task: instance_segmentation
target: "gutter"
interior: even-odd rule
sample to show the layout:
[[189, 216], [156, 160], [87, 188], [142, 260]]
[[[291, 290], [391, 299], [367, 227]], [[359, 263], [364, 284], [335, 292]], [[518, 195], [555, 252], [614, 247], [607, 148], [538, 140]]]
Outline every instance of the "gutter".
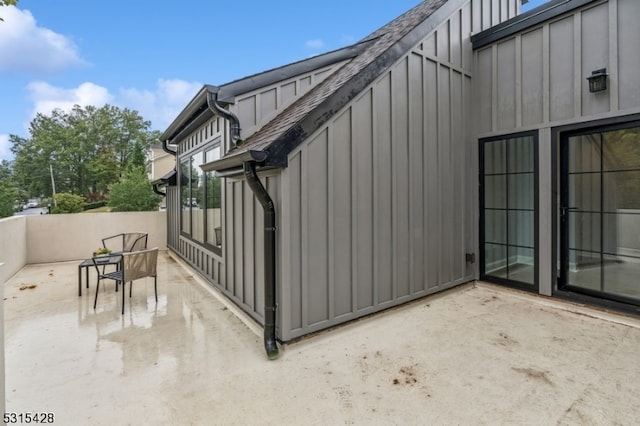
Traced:
[[271, 360], [278, 358], [279, 352], [276, 337], [276, 308], [277, 310], [276, 298], [276, 216], [274, 203], [256, 173], [256, 161], [246, 161], [243, 166], [245, 176], [249, 186], [262, 206], [264, 211], [264, 268], [265, 272], [264, 315], [264, 344], [267, 356]]

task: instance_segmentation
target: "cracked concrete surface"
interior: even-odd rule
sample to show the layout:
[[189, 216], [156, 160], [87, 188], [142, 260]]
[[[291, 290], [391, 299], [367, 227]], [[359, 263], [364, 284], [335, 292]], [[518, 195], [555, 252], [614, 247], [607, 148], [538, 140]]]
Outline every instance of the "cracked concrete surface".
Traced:
[[151, 425], [301, 425], [376, 424], [395, 425], [452, 424], [585, 425], [640, 424], [640, 320], [482, 283], [464, 286], [285, 345], [278, 361], [268, 361], [263, 351], [260, 329], [166, 252], [159, 259], [159, 303], [155, 304], [152, 279], [134, 282], [133, 294], [122, 317], [112, 283], [101, 290], [96, 311], [92, 308], [95, 283], [79, 298], [77, 294], [77, 262], [29, 265], [5, 283], [6, 410], [12, 412], [55, 412], [57, 425]]

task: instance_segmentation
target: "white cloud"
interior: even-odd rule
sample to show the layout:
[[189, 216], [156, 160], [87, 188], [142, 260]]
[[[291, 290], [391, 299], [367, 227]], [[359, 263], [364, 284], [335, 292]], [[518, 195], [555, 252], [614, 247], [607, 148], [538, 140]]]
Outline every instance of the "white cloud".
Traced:
[[9, 135], [5, 134], [0, 134], [0, 160], [9, 160], [13, 159], [13, 155], [10, 150], [10, 148]]
[[75, 44], [68, 38], [49, 29], [39, 26], [29, 10], [20, 10], [12, 6], [2, 8], [2, 17], [5, 21], [0, 24], [0, 72], [25, 72], [37, 74], [43, 74], [61, 71], [71, 67], [83, 66], [87, 63], [80, 57]]
[[143, 118], [152, 122], [152, 129], [164, 131], [168, 126], [196, 94], [203, 84], [197, 82], [189, 82], [177, 79], [158, 79], [155, 90], [141, 90], [133, 88], [121, 89], [118, 98], [118, 104], [128, 108], [137, 110]]
[[306, 41], [306, 45], [307, 47], [313, 49], [321, 49], [324, 47], [325, 43], [320, 39], [314, 39]]
[[29, 83], [28, 90], [34, 105], [30, 120], [38, 113], [48, 115], [55, 109], [70, 111], [76, 104], [82, 106], [92, 105], [100, 107], [108, 103], [120, 107], [138, 111], [143, 118], [152, 122], [152, 129], [163, 131], [173, 120], [202, 87], [201, 83], [175, 79], [169, 80], [159, 79], [154, 90], [144, 90], [133, 88], [120, 89], [117, 94], [110, 93], [108, 89], [90, 82], [85, 82], [74, 88], [67, 89], [53, 86], [45, 82], [40, 81]]
[[82, 106], [92, 105], [100, 107], [107, 103], [113, 103], [113, 98], [108, 89], [89, 82], [82, 83], [78, 87], [70, 89], [65, 89], [53, 86], [45, 82], [37, 81], [29, 84], [27, 88], [34, 103], [34, 106], [31, 118], [35, 117], [36, 113], [40, 113], [48, 115], [55, 109], [60, 109], [66, 111], [70, 111], [76, 104]]

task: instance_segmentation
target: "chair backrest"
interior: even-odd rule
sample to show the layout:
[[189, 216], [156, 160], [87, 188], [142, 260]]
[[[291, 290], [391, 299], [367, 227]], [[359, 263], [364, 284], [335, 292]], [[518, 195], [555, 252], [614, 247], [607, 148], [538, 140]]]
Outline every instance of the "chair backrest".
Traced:
[[122, 233], [111, 236], [102, 239], [103, 246], [110, 249], [114, 253], [119, 253], [135, 251], [147, 248], [147, 244], [148, 234], [144, 233]]
[[123, 236], [123, 252], [129, 252], [141, 250], [147, 248], [147, 241], [148, 235], [145, 233], [124, 233]]
[[155, 277], [157, 273], [157, 264], [158, 248], [145, 249], [137, 251], [129, 252], [123, 254], [123, 280], [126, 282], [132, 281], [146, 277]]

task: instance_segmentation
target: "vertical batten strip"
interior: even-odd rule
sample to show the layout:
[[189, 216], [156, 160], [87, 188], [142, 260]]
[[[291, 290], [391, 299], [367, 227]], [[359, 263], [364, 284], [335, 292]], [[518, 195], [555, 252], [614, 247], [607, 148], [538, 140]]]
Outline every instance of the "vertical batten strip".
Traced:
[[301, 195], [300, 199], [301, 207], [301, 225], [300, 227], [301, 233], [300, 237], [301, 241], [301, 259], [302, 263], [301, 274], [301, 293], [302, 315], [302, 328], [305, 329], [309, 326], [309, 317], [310, 313], [309, 308], [309, 239], [309, 203], [308, 196], [309, 192], [308, 157], [308, 144], [307, 148], [300, 152], [301, 171], [300, 175], [301, 181]]
[[573, 47], [574, 55], [574, 87], [573, 91], [574, 99], [574, 118], [579, 118], [582, 114], [582, 73], [583, 75], [582, 65], [582, 13], [577, 13], [573, 15], [574, 43]]
[[338, 118], [333, 120], [328, 128], [332, 131], [327, 131], [326, 142], [326, 148], [327, 168], [326, 175], [327, 205], [322, 207], [326, 209], [326, 226], [328, 237], [325, 249], [328, 269], [327, 274], [328, 279], [326, 283], [318, 283], [318, 285], [327, 285], [327, 320], [332, 320], [335, 316], [335, 287], [336, 283], [335, 268], [335, 261], [334, 257], [336, 251], [334, 247], [336, 241], [335, 222], [335, 165], [335, 146], [336, 140], [335, 136], [336, 126], [336, 122], [342, 117], [338, 115]]
[[497, 131], [498, 127], [498, 43], [491, 46], [492, 59], [491, 62], [491, 77], [492, 75], [491, 90], [492, 105], [491, 112], [491, 131], [493, 132]]
[[522, 48], [522, 38], [519, 33], [515, 38], [515, 112], [515, 127], [518, 128], [522, 126], [523, 116], [522, 110], [523, 105], [522, 86], [522, 59], [523, 55]]
[[543, 80], [542, 84], [543, 86], [543, 123], [549, 123], [550, 119], [550, 43], [550, 29], [549, 24], [543, 25], [542, 42], [542, 58], [543, 64], [542, 68]]
[[609, 71], [610, 76], [608, 80], [610, 100], [610, 111], [614, 112], [619, 110], [619, 87], [618, 83], [619, 75], [619, 60], [618, 56], [619, 52], [618, 40], [619, 34], [619, 29], [617, 24], [618, 20], [618, 0], [609, 0], [609, 67]]

